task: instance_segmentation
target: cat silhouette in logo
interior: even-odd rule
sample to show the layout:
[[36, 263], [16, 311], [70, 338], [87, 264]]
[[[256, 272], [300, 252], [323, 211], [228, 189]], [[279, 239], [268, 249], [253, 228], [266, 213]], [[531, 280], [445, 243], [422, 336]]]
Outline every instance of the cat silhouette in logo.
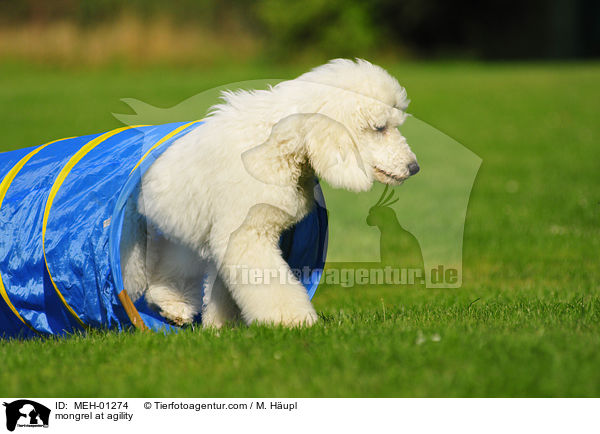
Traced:
[[384, 191], [376, 204], [370, 208], [366, 221], [369, 226], [376, 226], [380, 232], [380, 259], [382, 265], [390, 266], [400, 268], [408, 268], [423, 269], [423, 259], [420, 246], [416, 238], [408, 231], [401, 226], [398, 220], [396, 213], [390, 206], [399, 201], [399, 198], [393, 198], [394, 191], [390, 190], [388, 195], [388, 186], [386, 185]]
[[50, 409], [34, 401], [28, 400], [18, 400], [10, 403], [2, 403], [6, 408], [6, 426], [8, 431], [14, 431], [17, 424], [22, 417], [26, 417], [26, 420], [22, 420], [20, 424], [35, 425], [40, 425], [38, 418], [41, 419], [42, 424], [47, 427], [49, 423]]

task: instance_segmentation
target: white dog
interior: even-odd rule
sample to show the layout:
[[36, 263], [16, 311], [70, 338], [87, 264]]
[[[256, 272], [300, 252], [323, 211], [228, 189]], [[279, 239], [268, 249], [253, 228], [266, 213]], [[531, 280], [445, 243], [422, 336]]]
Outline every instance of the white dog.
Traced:
[[289, 81], [283, 82], [267, 90], [224, 92], [222, 104], [215, 106], [203, 124], [171, 145], [144, 174], [137, 201], [129, 203], [121, 251], [125, 286], [133, 300], [142, 296], [165, 317], [178, 324], [189, 323], [201, 311], [204, 326], [218, 326], [240, 318], [247, 322], [293, 325], [312, 325], [318, 318], [302, 284], [294, 278], [279, 279], [277, 275], [261, 284], [242, 283], [231, 270], [242, 268], [290, 273], [278, 244], [282, 231], [298, 222], [312, 210], [314, 175], [335, 187], [358, 192], [370, 189], [374, 180], [395, 186], [419, 170], [416, 158], [397, 128], [405, 120], [408, 101], [405, 89], [383, 69], [366, 61], [337, 59]]

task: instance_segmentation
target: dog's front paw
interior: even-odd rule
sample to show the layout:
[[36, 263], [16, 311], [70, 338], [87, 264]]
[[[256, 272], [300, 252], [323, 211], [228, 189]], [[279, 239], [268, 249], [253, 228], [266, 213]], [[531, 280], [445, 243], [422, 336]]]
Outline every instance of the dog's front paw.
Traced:
[[287, 309], [274, 309], [270, 312], [266, 312], [258, 317], [250, 320], [249, 323], [255, 322], [257, 323], [271, 325], [280, 325], [288, 327], [308, 327], [314, 325], [318, 320], [318, 315], [312, 306], [306, 308], [293, 310]]
[[182, 296], [180, 291], [170, 286], [155, 284], [157, 285], [150, 285], [146, 293], [146, 300], [150, 306], [162, 316], [174, 325], [182, 326], [193, 322], [194, 318], [199, 312], [201, 307], [191, 299], [187, 299]]
[[160, 310], [159, 314], [168, 320], [175, 325], [180, 326], [192, 323], [194, 318], [197, 313], [193, 307], [186, 303], [182, 302], [170, 301], [172, 302], [163, 303], [159, 308]]
[[289, 323], [285, 322], [284, 325], [293, 326], [304, 326], [309, 327], [313, 325], [317, 322], [319, 318], [317, 313], [313, 310], [297, 317], [294, 317]]

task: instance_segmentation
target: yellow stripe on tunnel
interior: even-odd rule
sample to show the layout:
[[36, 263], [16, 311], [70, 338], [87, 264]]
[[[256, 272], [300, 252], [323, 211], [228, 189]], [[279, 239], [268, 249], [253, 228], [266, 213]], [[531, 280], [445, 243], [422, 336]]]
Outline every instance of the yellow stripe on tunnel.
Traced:
[[[0, 184], [0, 209], [1, 207], [7, 192], [14, 179], [27, 162], [36, 154], [47, 146], [60, 141], [71, 139], [69, 138], [65, 138], [52, 141], [38, 147], [30, 152], [17, 162], [13, 167], [6, 175]], [[39, 334], [40, 333], [23, 318], [11, 302], [3, 282], [2, 276], [0, 274], [0, 294], [10, 309], [23, 324], [33, 331]]]
[[149, 149], [147, 151], [141, 158], [131, 171], [130, 174], [134, 172], [150, 153], [152, 151], [163, 143], [171, 138], [188, 127], [194, 124], [203, 121], [201, 120], [197, 120], [185, 124], [177, 128], [166, 135], [155, 144]]
[[43, 251], [44, 261], [52, 284], [57, 294], [69, 312], [78, 322], [83, 328], [87, 327], [77, 314], [67, 302], [54, 281], [46, 258], [45, 243], [45, 238], [47, 225], [50, 211], [54, 200], [60, 188], [68, 175], [78, 162], [88, 153], [103, 142], [112, 137], [126, 130], [146, 126], [144, 125], [122, 127], [103, 134], [91, 140], [72, 156], [60, 172], [51, 188], [46, 204], [43, 218], [42, 235]]

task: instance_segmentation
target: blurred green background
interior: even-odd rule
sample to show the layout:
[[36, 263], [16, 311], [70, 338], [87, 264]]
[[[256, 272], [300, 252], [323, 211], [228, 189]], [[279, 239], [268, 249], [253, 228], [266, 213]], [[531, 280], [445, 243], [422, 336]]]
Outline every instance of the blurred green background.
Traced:
[[41, 62], [68, 64], [102, 64], [114, 62], [129, 64], [183, 64], [204, 65], [232, 61], [261, 60], [265, 62], [319, 62], [333, 57], [440, 58], [521, 59], [543, 58], [566, 59], [594, 57], [600, 55], [600, 4], [593, 0], [492, 0], [488, 2], [428, 0], [285, 0], [205, 0], [201, 1], [189, 0], [58, 0], [50, 2], [43, 0], [4, 1], [0, 1], [0, 56], [29, 59]]
[[[408, 111], [473, 150], [483, 161], [472, 191], [465, 226], [463, 252], [463, 286], [458, 289], [426, 289], [422, 287], [361, 285], [350, 288], [322, 284], [313, 300], [322, 322], [308, 330], [287, 330], [267, 327], [229, 328], [216, 332], [190, 329], [173, 336], [103, 332], [67, 339], [0, 342], [0, 396], [600, 396], [600, 275], [600, 125], [599, 2], [584, 0], [453, 2], [425, 0], [359, 2], [335, 0], [277, 1], [123, 1], [31, 0], [18, 2], [0, 1], [0, 150], [39, 144], [55, 138], [99, 132], [122, 125], [111, 114], [129, 112], [120, 98], [131, 97], [166, 108], [215, 86], [254, 79], [291, 78], [335, 56], [361, 56], [384, 66], [405, 86], [412, 101]], [[326, 201], [341, 211], [339, 223], [359, 221], [369, 235], [365, 212], [382, 190], [370, 193], [375, 199], [325, 188]], [[361, 244], [356, 236], [343, 239], [350, 250]], [[412, 187], [410, 181], [397, 190], [403, 207], [403, 193]]]

